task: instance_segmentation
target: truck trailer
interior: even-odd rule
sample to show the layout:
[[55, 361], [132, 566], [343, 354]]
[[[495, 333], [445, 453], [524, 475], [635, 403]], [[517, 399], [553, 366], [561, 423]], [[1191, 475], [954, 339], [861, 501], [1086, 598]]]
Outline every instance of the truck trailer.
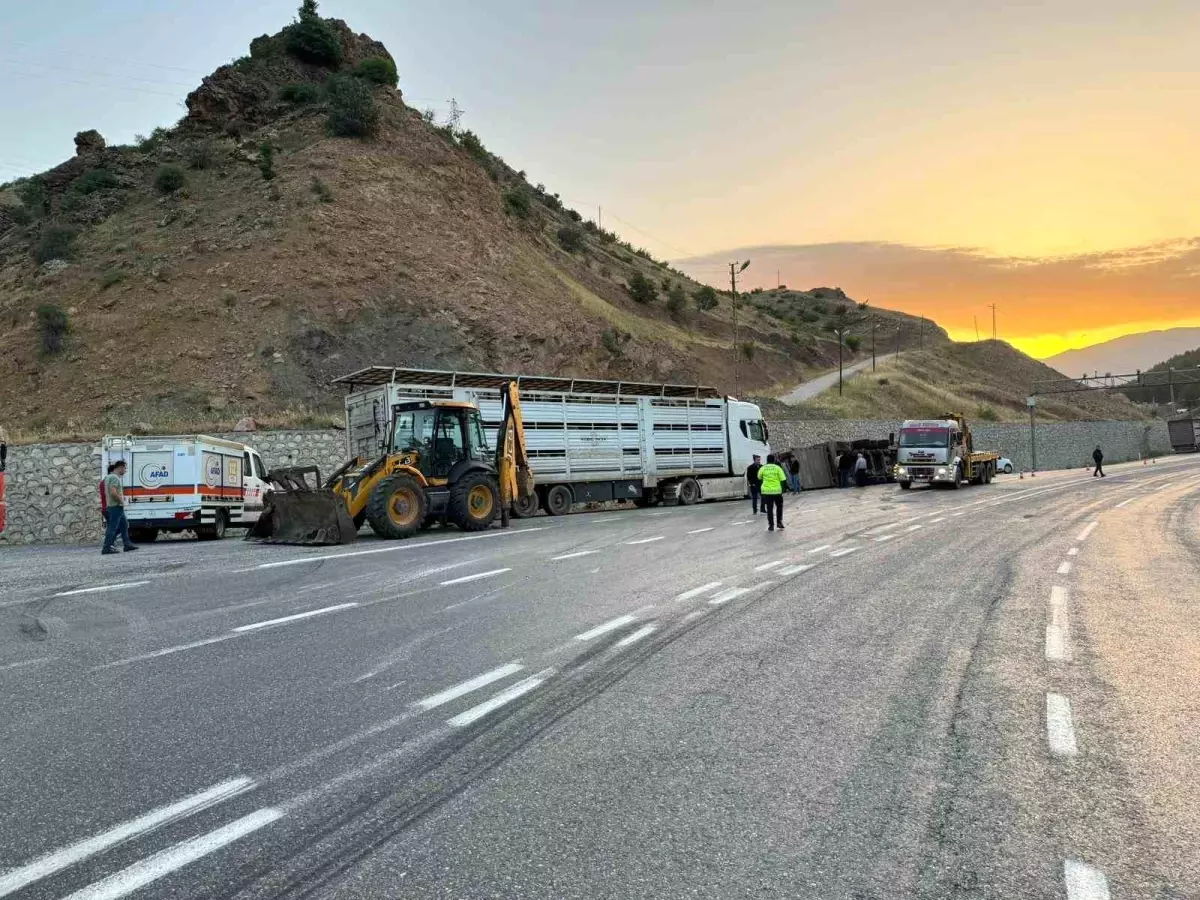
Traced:
[[972, 434], [963, 415], [956, 413], [949, 413], [938, 419], [924, 420], [904, 420], [900, 431], [897, 452], [896, 479], [903, 490], [909, 490], [914, 483], [926, 483], [932, 486], [944, 485], [957, 489], [963, 484], [989, 484], [996, 473], [999, 454], [992, 451], [977, 451], [974, 447]]
[[193, 531], [200, 539], [221, 539], [228, 527], [249, 527], [260, 515], [267, 486], [262, 459], [255, 449], [244, 444], [204, 435], [149, 437], [105, 436], [100, 451], [100, 474], [102, 478], [110, 464], [122, 459], [127, 465], [123, 481], [126, 514], [132, 539], [137, 543], [154, 541], [161, 532]]
[[[769, 450], [767, 427], [758, 405], [725, 397], [711, 387], [413, 369], [375, 366], [333, 380], [345, 388], [346, 429], [349, 457], [377, 457], [385, 453], [394, 423], [392, 411], [397, 404], [414, 400], [457, 400], [478, 405], [488, 446], [494, 447], [502, 416], [501, 391], [511, 381], [517, 382], [521, 397], [528, 456], [535, 483], [535, 496], [513, 508], [518, 516], [531, 516], [541, 508], [553, 516], [568, 513], [574, 503], [629, 500], [642, 507], [675, 500], [686, 506], [703, 500], [743, 498], [746, 494], [745, 471], [755, 454], [765, 457]], [[455, 437], [426, 436], [435, 455], [437, 441]]]
[[1168, 421], [1169, 438], [1174, 452], [1181, 453], [1200, 452], [1200, 419], [1185, 418]]

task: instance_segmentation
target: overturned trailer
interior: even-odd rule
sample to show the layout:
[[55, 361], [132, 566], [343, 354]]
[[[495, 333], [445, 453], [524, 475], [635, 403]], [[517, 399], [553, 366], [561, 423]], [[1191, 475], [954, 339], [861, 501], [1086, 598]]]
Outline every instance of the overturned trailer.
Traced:
[[802, 490], [809, 490], [837, 487], [844, 482], [839, 480], [841, 470], [844, 465], [853, 479], [853, 465], [859, 453], [863, 454], [867, 461], [868, 482], [874, 484], [893, 482], [896, 457], [896, 448], [893, 436], [888, 439], [862, 439], [850, 441], [827, 441], [801, 448], [794, 448], [781, 451], [778, 455], [782, 464], [787, 467], [793, 459], [799, 462]]

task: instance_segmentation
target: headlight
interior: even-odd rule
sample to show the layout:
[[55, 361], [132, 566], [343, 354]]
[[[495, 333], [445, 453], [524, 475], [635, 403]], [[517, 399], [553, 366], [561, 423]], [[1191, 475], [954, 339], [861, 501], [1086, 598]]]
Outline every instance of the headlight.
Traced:
[[897, 473], [900, 475], [908, 475], [908, 470], [906, 466], [897, 466]]
[[937, 475], [944, 476], [948, 474], [948, 469], [945, 467], [938, 467], [937, 470]]

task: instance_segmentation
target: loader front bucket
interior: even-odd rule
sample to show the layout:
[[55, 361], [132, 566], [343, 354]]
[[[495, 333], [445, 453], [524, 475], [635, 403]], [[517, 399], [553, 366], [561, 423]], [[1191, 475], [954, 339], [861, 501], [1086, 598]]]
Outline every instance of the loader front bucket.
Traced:
[[[264, 509], [259, 519], [247, 534], [246, 539], [276, 543], [310, 545], [332, 545], [352, 543], [356, 539], [357, 531], [342, 496], [330, 490], [310, 487], [300, 470], [280, 470], [269, 473], [268, 477], [276, 487], [267, 493], [264, 499]], [[320, 473], [316, 473], [318, 485]]]

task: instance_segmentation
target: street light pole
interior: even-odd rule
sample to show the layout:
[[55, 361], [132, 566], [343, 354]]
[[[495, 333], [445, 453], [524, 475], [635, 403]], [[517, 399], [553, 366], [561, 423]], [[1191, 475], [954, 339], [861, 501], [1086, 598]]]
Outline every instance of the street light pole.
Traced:
[[872, 317], [871, 325], [872, 345], [872, 372], [876, 372], [876, 334], [877, 322], [876, 318]]
[[1036, 396], [1031, 396], [1027, 398], [1027, 403], [1030, 413], [1030, 432], [1031, 454], [1031, 477], [1035, 477], [1037, 468], [1036, 447], [1035, 419], [1036, 403]]

